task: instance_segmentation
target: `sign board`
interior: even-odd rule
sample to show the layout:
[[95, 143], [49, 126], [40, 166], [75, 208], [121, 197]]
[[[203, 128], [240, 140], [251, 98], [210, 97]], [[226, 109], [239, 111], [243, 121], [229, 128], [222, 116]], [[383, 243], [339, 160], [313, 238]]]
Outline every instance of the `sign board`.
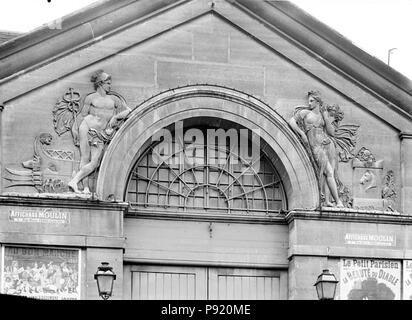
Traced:
[[341, 267], [340, 274], [340, 300], [400, 300], [401, 296], [401, 262], [394, 260], [368, 259], [352, 259], [342, 258], [340, 262]]
[[403, 263], [403, 300], [412, 300], [412, 260], [404, 260]]
[[80, 300], [80, 250], [74, 250], [50, 248], [23, 247], [13, 246], [4, 246], [2, 250], [1, 292], [5, 294], [18, 295], [39, 299], [58, 300]]
[[354, 233], [345, 233], [345, 244], [350, 245], [354, 245], [377, 246], [386, 246], [384, 247], [396, 246], [396, 235], [384, 234], [374, 234]]
[[25, 208], [20, 208], [18, 209], [13, 209], [9, 210], [9, 221], [12, 222], [42, 223], [53, 224], [70, 224], [70, 213], [68, 212], [50, 208], [39, 209]]

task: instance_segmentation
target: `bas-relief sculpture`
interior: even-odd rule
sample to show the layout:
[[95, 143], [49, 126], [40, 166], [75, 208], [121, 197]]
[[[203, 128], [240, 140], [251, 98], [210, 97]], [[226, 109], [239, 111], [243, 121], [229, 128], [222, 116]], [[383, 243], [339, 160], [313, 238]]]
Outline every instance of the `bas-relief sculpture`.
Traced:
[[384, 211], [397, 212], [395, 208], [395, 202], [397, 197], [395, 187], [395, 178], [393, 170], [388, 170], [385, 176], [383, 175], [384, 167], [384, 159], [376, 160], [374, 155], [369, 149], [362, 147], [358, 152], [352, 161], [353, 175], [353, 190], [354, 198], [353, 207], [356, 209], [377, 210]]
[[67, 150], [63, 150], [53, 149], [51, 145], [54, 137], [49, 133], [42, 133], [34, 139], [34, 153], [32, 158], [20, 163], [24, 169], [18, 168], [5, 168], [6, 173], [4, 177], [9, 182], [4, 188], [28, 186], [33, 187], [40, 193], [59, 193], [68, 192], [68, 187], [66, 181], [71, 175], [73, 170], [74, 158], [74, 152]]
[[[100, 69], [91, 76], [95, 91], [82, 98], [80, 93], [70, 87], [53, 108], [53, 124], [58, 137], [70, 131], [73, 139], [73, 145], [70, 151], [52, 147], [53, 136], [49, 133], [42, 133], [35, 138], [33, 157], [21, 163], [22, 168], [6, 168], [4, 179], [10, 182], [4, 188], [28, 186], [34, 187], [39, 193], [72, 194], [83, 197], [91, 196], [89, 179], [99, 166], [105, 148], [131, 110], [122, 96], [111, 90], [111, 76]], [[340, 124], [345, 115], [338, 105], [329, 105], [324, 103], [319, 91], [310, 91], [307, 96], [308, 106], [297, 106], [289, 123], [302, 140], [317, 169], [323, 206], [349, 207], [363, 209], [395, 211], [396, 194], [394, 172], [390, 169], [383, 178], [383, 160], [377, 160], [370, 150], [363, 146], [355, 156], [354, 151], [359, 126], [351, 124]], [[352, 186], [351, 190], [340, 181], [338, 174], [338, 163], [352, 160]]]
[[354, 198], [353, 205], [355, 209], [378, 210], [383, 210], [382, 201], [380, 195], [383, 167], [384, 163], [383, 159], [377, 160], [373, 153], [365, 147], [362, 147], [357, 153], [355, 157], [352, 160], [352, 186]]
[[375, 157], [369, 149], [362, 147], [352, 161], [352, 167], [354, 170], [354, 175], [353, 182], [359, 182], [360, 195], [365, 195], [370, 194], [378, 195], [377, 189], [381, 186], [382, 174], [384, 162], [383, 160], [376, 160]]
[[366, 192], [374, 188], [377, 188], [377, 179], [375, 174], [370, 170], [366, 170], [365, 172], [360, 179], [359, 182], [364, 188], [365, 193]]
[[[32, 186], [40, 193], [62, 193], [66, 194], [73, 193], [87, 197], [91, 195], [89, 183], [89, 176], [98, 168], [105, 148], [113, 137], [115, 133], [131, 110], [127, 105], [123, 97], [115, 92], [111, 91], [111, 76], [102, 70], [97, 70], [91, 78], [95, 91], [87, 95], [82, 99], [80, 93], [70, 88], [56, 104], [53, 110], [53, 120], [55, 132], [60, 136], [68, 131], [72, 134], [73, 142], [73, 149], [79, 147], [80, 160], [75, 158], [75, 150], [60, 150], [48, 148], [53, 140], [52, 134], [42, 133], [35, 138], [33, 158], [23, 162], [22, 166], [27, 170], [12, 168], [6, 168], [5, 179], [9, 181], [5, 188], [24, 186]], [[83, 185], [82, 191], [79, 188], [79, 184]]]
[[[341, 126], [340, 122], [344, 116], [338, 105], [328, 105], [324, 103], [318, 91], [309, 91], [308, 96], [308, 106], [297, 106], [292, 117], [289, 122], [293, 130], [298, 134], [312, 159], [317, 170], [321, 194], [321, 205], [325, 206], [346, 207], [363, 210], [372, 210], [397, 212], [395, 208], [397, 195], [395, 185], [395, 178], [393, 170], [388, 170], [387, 174], [383, 177], [384, 159], [377, 160], [368, 148], [362, 147], [354, 156], [354, 152], [359, 125], [345, 124]], [[340, 181], [338, 174], [338, 162], [347, 162], [351, 160], [352, 167], [352, 186], [351, 190]]]
[[293, 117], [288, 121], [293, 130], [299, 135], [312, 158], [317, 169], [318, 176], [322, 198], [322, 205], [326, 206], [347, 207], [351, 207], [352, 201], [349, 189], [340, 180], [338, 174], [338, 165], [339, 161], [346, 162], [353, 158], [353, 152], [356, 143], [357, 133], [359, 126], [350, 124], [341, 125], [340, 123], [344, 116], [343, 112], [338, 105], [328, 105], [324, 103], [320, 94], [318, 91], [310, 91], [307, 96], [308, 100], [308, 106], [296, 106]]
[[123, 98], [117, 94], [111, 92], [111, 76], [101, 69], [91, 76], [91, 80], [96, 91], [86, 96], [82, 109], [78, 112], [74, 118], [71, 130], [73, 136], [74, 144], [80, 148], [80, 162], [79, 169], [72, 179], [68, 182], [68, 186], [75, 192], [79, 192], [78, 186], [79, 182], [83, 182], [83, 193], [90, 193], [88, 182], [88, 176], [97, 168], [100, 163], [104, 148], [112, 138], [121, 121], [129, 114], [131, 110], [126, 104]]

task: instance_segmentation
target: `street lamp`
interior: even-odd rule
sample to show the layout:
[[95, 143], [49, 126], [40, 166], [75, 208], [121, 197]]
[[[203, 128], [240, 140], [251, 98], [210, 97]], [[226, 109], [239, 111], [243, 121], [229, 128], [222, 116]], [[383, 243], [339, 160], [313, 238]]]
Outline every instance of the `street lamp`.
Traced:
[[112, 295], [113, 287], [114, 280], [116, 279], [116, 274], [111, 270], [113, 269], [109, 264], [108, 262], [101, 262], [101, 264], [98, 268], [96, 273], [94, 274], [94, 278], [97, 282], [98, 292], [99, 290], [99, 296], [103, 298], [102, 299], [106, 300]]
[[324, 269], [322, 273], [318, 277], [316, 282], [314, 285], [316, 288], [317, 293], [319, 301], [320, 300], [333, 300], [335, 295], [337, 283], [339, 282], [336, 278], [328, 269]]
[[391, 55], [394, 50], [397, 50], [397, 48], [392, 48], [388, 50], [388, 62], [387, 63], [389, 67], [390, 64], [390, 59]]

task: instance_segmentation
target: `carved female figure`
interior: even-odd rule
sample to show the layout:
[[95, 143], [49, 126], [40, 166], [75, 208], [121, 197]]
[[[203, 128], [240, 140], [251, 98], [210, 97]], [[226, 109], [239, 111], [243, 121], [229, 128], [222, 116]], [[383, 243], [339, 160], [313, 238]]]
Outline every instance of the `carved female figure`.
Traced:
[[111, 93], [111, 76], [102, 70], [99, 70], [92, 75], [91, 80], [94, 84], [95, 92], [86, 96], [83, 107], [75, 119], [72, 131], [75, 145], [80, 146], [80, 161], [79, 170], [67, 185], [75, 192], [79, 192], [78, 183], [83, 180], [84, 189], [83, 193], [90, 193], [88, 185], [87, 177], [98, 167], [105, 143], [109, 141], [114, 133], [119, 120], [123, 119], [130, 113], [131, 109], [116, 95]]
[[309, 146], [319, 169], [320, 184], [325, 194], [325, 201], [326, 206], [334, 206], [329, 198], [329, 191], [335, 201], [337, 207], [343, 207], [342, 201], [340, 200], [336, 181], [335, 177], [337, 169], [338, 159], [336, 148], [334, 141], [330, 138], [335, 136], [335, 127], [330, 120], [326, 109], [323, 103], [319, 92], [311, 90], [308, 94], [308, 106], [300, 106], [296, 108], [294, 115], [289, 122], [294, 131], [298, 133], [305, 144]]

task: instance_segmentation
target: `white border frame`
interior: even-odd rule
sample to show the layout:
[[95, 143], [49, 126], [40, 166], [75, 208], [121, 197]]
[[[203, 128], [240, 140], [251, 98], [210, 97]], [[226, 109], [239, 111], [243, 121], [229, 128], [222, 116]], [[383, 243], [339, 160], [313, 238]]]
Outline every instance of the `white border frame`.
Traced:
[[4, 283], [3, 285], [4, 279], [4, 259], [5, 251], [5, 247], [2, 243], [2, 245], [0, 245], [1, 249], [1, 259], [0, 268], [1, 266], [0, 275], [0, 293], [3, 293], [3, 289]]

